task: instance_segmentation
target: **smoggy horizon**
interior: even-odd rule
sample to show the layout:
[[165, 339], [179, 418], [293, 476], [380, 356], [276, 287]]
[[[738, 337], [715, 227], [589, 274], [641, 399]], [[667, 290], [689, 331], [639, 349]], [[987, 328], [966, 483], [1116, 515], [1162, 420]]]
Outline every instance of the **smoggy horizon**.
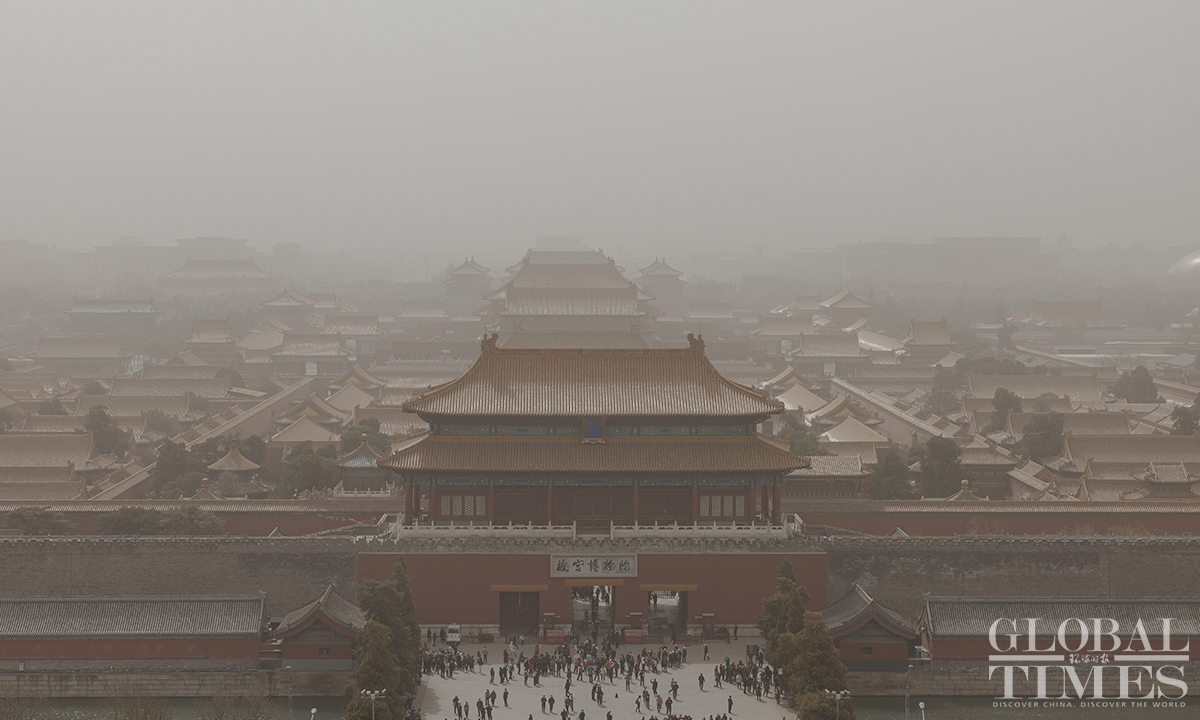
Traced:
[[6, 98], [0, 238], [81, 249], [132, 236], [151, 246], [198, 235], [240, 237], [267, 251], [278, 242], [296, 242], [312, 253], [493, 256], [516, 259], [543, 235], [572, 235], [613, 255], [711, 256], [760, 248], [769, 255], [854, 242], [927, 240], [939, 236], [1039, 236], [1049, 243], [1065, 233], [1082, 247], [1195, 245], [1200, 158], [1200, 52], [1191, 35], [1200, 17], [1196, 4], [1066, 3], [1051, 5], [922, 3], [857, 5], [672, 3], [584, 5], [270, 6], [218, 3], [161, 5], [120, 0], [102, 5], [13, 5], [0, 12], [0, 90]]

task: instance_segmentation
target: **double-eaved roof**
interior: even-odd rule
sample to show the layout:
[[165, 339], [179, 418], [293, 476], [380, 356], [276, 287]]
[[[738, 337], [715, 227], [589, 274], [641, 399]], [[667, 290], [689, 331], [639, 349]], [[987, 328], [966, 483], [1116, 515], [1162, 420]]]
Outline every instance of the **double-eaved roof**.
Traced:
[[657, 276], [680, 277], [683, 273], [669, 266], [664, 259], [656, 258], [654, 262], [639, 271], [642, 276]]
[[496, 347], [496, 335], [484, 340], [481, 355], [462, 376], [446, 384], [416, 394], [403, 404], [405, 411], [428, 416], [551, 417], [745, 417], [764, 416], [783, 411], [783, 404], [763, 393], [735, 383], [721, 376], [705, 356], [702, 340], [690, 336], [690, 347], [681, 349], [513, 349]]
[[85, 598], [0, 598], [0, 638], [167, 638], [259, 637], [263, 631], [264, 599], [262, 595], [221, 597], [107, 597]]
[[503, 308], [499, 313], [509, 316], [572, 316], [576, 315], [637, 316], [645, 314], [639, 305], [640, 293], [636, 285], [623, 276], [615, 264], [610, 261], [602, 263], [576, 263], [548, 264], [525, 262], [509, 282], [490, 296], [496, 299], [503, 299]]
[[459, 436], [424, 433], [394, 444], [392, 454], [380, 460], [379, 466], [403, 472], [423, 471], [469, 473], [496, 472], [532, 473], [664, 473], [717, 474], [732, 472], [785, 472], [807, 466], [808, 460], [791, 454], [784, 444], [762, 435], [734, 436], [607, 437], [603, 443], [581, 443], [579, 437], [519, 436]]

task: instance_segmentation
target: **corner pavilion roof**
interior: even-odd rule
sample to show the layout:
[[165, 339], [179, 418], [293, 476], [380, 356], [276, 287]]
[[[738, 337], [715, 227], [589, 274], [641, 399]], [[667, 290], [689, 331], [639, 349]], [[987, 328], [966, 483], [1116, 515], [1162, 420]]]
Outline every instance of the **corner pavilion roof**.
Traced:
[[782, 403], [761, 392], [737, 384], [721, 376], [705, 356], [703, 340], [690, 335], [688, 349], [520, 349], [498, 348], [495, 334], [483, 341], [481, 354], [464, 375], [448, 383], [416, 394], [402, 405], [405, 411], [425, 415], [512, 417], [744, 417], [772, 415], [785, 409]]

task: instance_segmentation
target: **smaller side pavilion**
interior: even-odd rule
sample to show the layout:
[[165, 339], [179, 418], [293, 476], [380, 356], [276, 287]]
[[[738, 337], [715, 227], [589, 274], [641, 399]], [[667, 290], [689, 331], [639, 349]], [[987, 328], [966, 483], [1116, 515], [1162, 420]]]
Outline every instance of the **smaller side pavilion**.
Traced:
[[347, 671], [353, 669], [353, 648], [355, 639], [367, 621], [365, 610], [329, 585], [317, 599], [286, 615], [275, 630], [273, 636], [280, 649], [283, 664], [301, 670], [338, 670]]
[[914, 652], [918, 633], [899, 613], [879, 603], [856, 582], [849, 592], [820, 612], [844, 663], [851, 671], [905, 671]]

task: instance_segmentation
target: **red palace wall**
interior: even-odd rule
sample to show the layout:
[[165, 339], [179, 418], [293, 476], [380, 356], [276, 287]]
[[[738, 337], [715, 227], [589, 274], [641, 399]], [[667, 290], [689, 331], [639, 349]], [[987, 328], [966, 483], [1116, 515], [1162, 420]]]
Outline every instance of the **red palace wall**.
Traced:
[[[761, 600], [774, 592], [774, 581], [781, 561], [790, 560], [802, 585], [806, 586], [811, 597], [810, 609], [819, 609], [827, 605], [826, 578], [826, 556], [822, 553], [794, 554], [638, 554], [638, 577], [617, 579], [614, 608], [619, 625], [627, 623], [630, 612], [648, 613], [648, 590], [688, 588], [688, 622], [694, 624], [698, 615], [712, 612], [716, 624], [750, 624], [762, 610]], [[410, 578], [421, 624], [497, 625], [499, 621], [499, 591], [510, 589], [541, 590], [540, 613], [556, 613], [559, 623], [569, 625], [571, 614], [571, 589], [563, 578], [551, 578], [549, 554], [510, 555], [488, 554], [410, 554], [404, 556]], [[358, 581], [387, 578], [394, 569], [396, 554], [359, 554]], [[613, 584], [600, 579], [595, 585]]]
[[[361, 512], [357, 511], [346, 512], [313, 510], [289, 511], [245, 511], [215, 512], [224, 522], [225, 533], [232, 536], [265, 537], [278, 527], [284, 535], [292, 537], [345, 527], [356, 524], [375, 524], [385, 512], [393, 511], [389, 506], [381, 504], [378, 511]], [[101, 535], [96, 523], [103, 511], [89, 512], [65, 512], [64, 517], [76, 525], [78, 533], [82, 535]]]
[[38, 659], [258, 659], [262, 639], [253, 637], [210, 639], [199, 638], [149, 639], [144, 638], [104, 639], [49, 639], [43, 638], [0, 640], [0, 658], [17, 660]]

